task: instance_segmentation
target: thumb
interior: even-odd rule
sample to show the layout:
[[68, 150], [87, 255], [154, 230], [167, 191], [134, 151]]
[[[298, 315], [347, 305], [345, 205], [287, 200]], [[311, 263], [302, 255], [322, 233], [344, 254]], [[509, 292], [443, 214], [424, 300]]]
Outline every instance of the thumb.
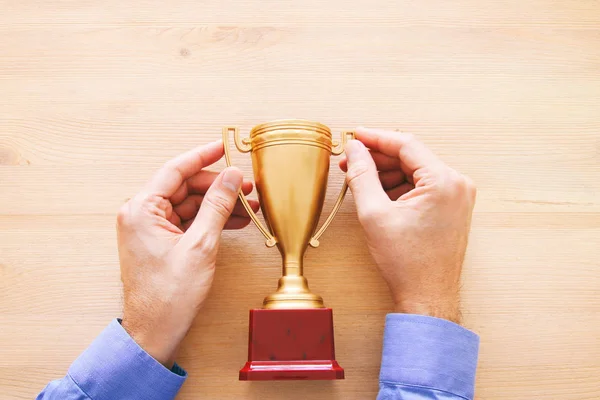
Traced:
[[190, 235], [197, 240], [211, 235], [217, 241], [236, 203], [243, 179], [243, 174], [237, 167], [228, 167], [220, 173], [211, 185], [205, 195], [195, 220], [186, 233]]
[[361, 141], [357, 140], [351, 140], [346, 146], [345, 150], [347, 158], [347, 181], [351, 191], [355, 199], [357, 210], [359, 217], [364, 217], [383, 210], [386, 206], [389, 200], [381, 184], [375, 163], [370, 153]]

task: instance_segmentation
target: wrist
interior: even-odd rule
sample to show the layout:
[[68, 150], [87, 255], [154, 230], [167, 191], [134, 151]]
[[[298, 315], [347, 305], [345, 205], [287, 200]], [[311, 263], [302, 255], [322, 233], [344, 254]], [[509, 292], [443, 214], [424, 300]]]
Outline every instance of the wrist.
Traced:
[[180, 334], [172, 329], [168, 329], [165, 324], [159, 322], [155, 324], [142, 318], [136, 318], [125, 314], [122, 320], [121, 325], [136, 343], [147, 353], [160, 363], [170, 370], [173, 367], [179, 346], [185, 334]]
[[421, 315], [439, 318], [451, 321], [457, 324], [461, 324], [462, 316], [460, 310], [460, 305], [458, 299], [453, 299], [449, 300], [439, 301], [426, 300], [403, 300], [395, 302], [395, 312], [400, 313]]

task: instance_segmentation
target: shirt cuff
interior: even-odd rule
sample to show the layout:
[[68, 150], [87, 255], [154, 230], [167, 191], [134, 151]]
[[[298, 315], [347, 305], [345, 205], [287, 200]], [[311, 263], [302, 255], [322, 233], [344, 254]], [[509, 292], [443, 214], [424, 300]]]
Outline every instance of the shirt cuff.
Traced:
[[128, 334], [116, 318], [77, 359], [71, 366], [68, 373], [71, 378], [88, 397], [95, 400], [107, 400], [136, 398], [148, 400], [165, 400], [174, 398], [183, 384], [187, 376], [186, 372], [176, 364], [170, 371], [142, 349]]
[[387, 384], [423, 387], [446, 392], [468, 399], [472, 399], [474, 395], [475, 377], [478, 357], [479, 339], [478, 335], [460, 326], [449, 321], [437, 318], [418, 315], [404, 314], [387, 314], [383, 346], [383, 354], [380, 375], [380, 381]]

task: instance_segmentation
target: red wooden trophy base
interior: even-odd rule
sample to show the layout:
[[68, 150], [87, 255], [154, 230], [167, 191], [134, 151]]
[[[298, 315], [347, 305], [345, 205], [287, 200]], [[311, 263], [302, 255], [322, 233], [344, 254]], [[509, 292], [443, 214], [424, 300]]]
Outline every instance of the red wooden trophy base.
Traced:
[[250, 309], [250, 320], [248, 361], [239, 373], [239, 380], [331, 380], [344, 378], [344, 371], [335, 360], [332, 309], [328, 308], [314, 309]]

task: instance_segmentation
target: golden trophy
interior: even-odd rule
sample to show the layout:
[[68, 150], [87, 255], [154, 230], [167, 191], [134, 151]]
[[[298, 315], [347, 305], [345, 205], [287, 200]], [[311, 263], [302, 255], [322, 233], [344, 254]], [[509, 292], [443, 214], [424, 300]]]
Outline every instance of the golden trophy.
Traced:
[[323, 299], [310, 291], [307, 281], [303, 274], [303, 257], [308, 246], [317, 247], [321, 236], [330, 224], [341, 205], [347, 190], [348, 184], [344, 183], [333, 209], [318, 231], [317, 226], [325, 199], [331, 155], [341, 155], [348, 136], [353, 137], [353, 132], [343, 132], [339, 143], [333, 142], [330, 128], [320, 123], [302, 120], [277, 120], [258, 125], [252, 129], [249, 138], [240, 139], [238, 127], [223, 127], [223, 138], [227, 165], [232, 166], [229, 150], [229, 134], [233, 133], [236, 147], [241, 153], [251, 152], [255, 183], [264, 218], [268, 228], [264, 227], [249, 205], [244, 195], [240, 191], [240, 199], [253, 221], [265, 238], [267, 247], [277, 246], [283, 258], [282, 274], [276, 292], [264, 298], [263, 309], [250, 309], [250, 321], [248, 361], [239, 374], [240, 380], [321, 379], [343, 379], [344, 371], [335, 360], [332, 310], [324, 306]]

